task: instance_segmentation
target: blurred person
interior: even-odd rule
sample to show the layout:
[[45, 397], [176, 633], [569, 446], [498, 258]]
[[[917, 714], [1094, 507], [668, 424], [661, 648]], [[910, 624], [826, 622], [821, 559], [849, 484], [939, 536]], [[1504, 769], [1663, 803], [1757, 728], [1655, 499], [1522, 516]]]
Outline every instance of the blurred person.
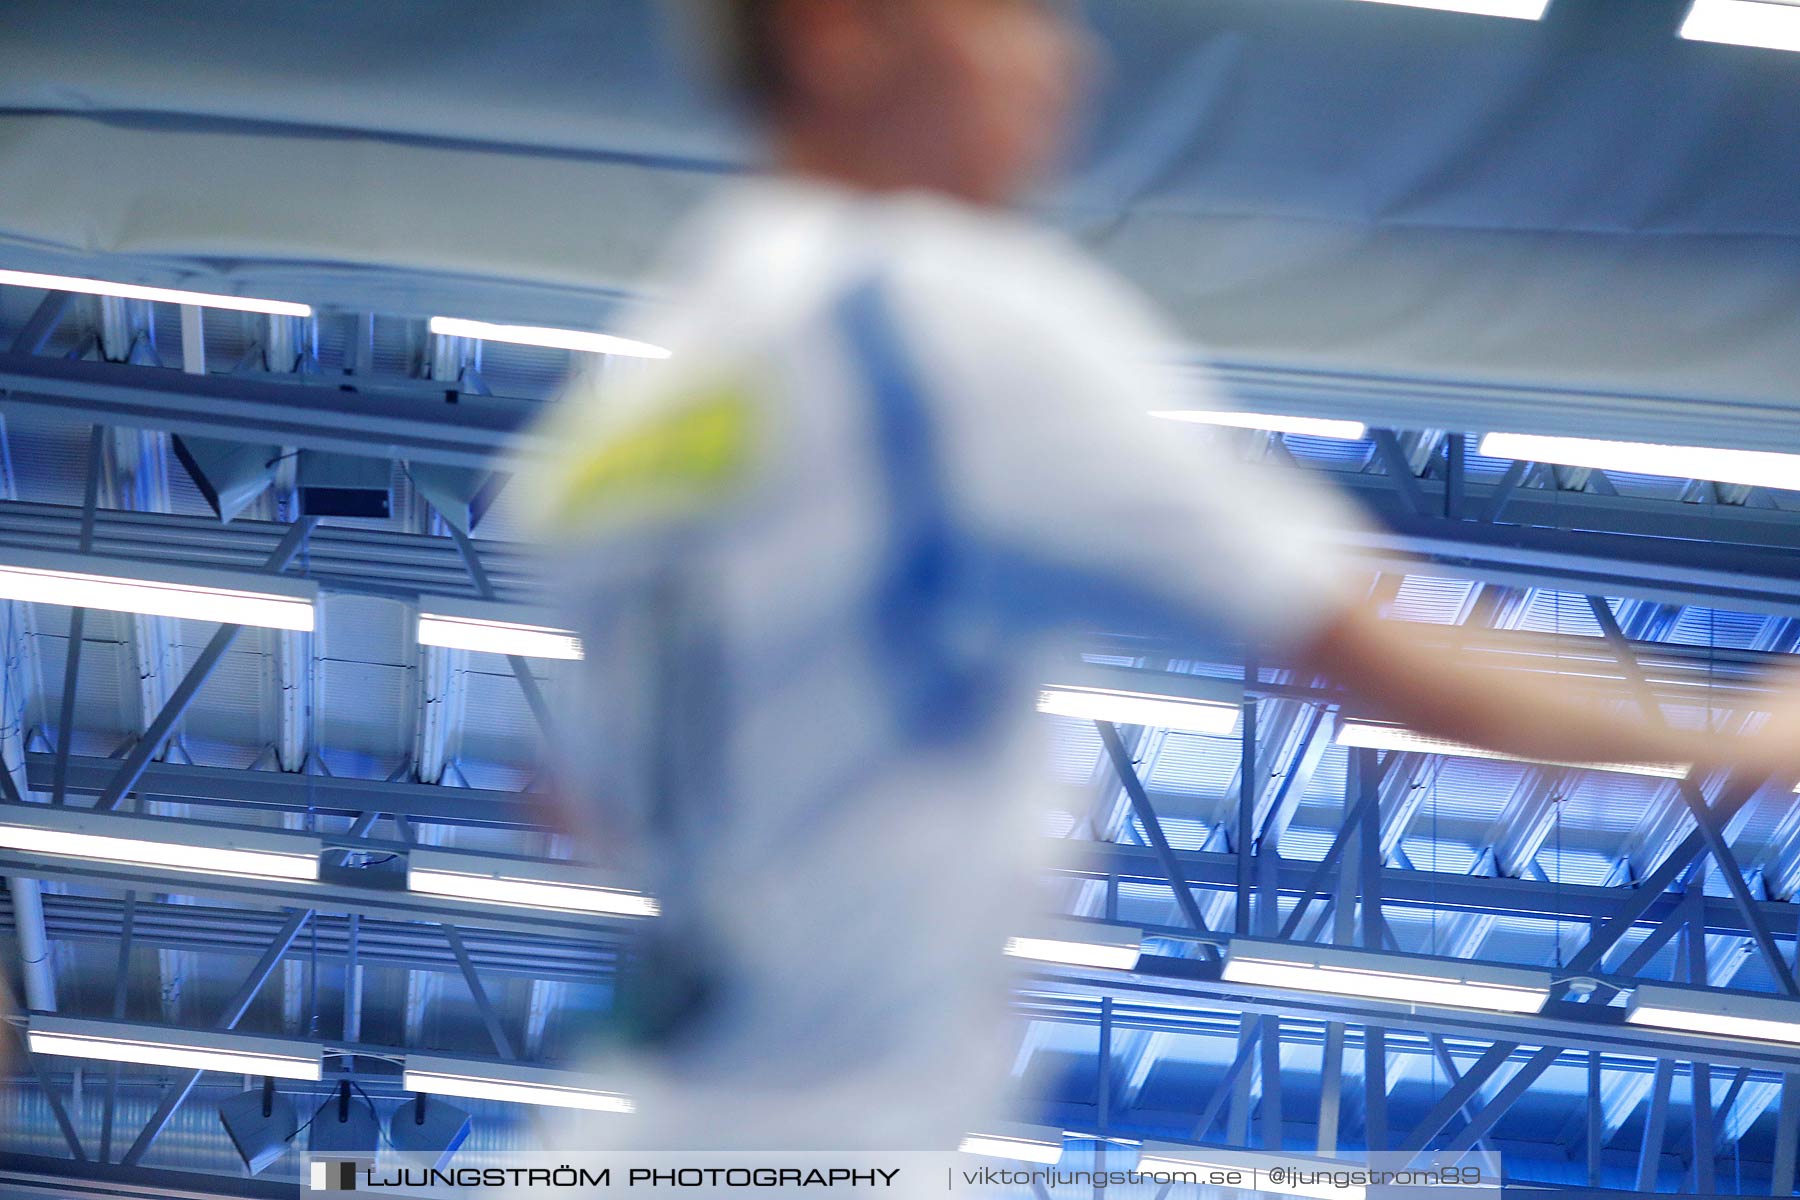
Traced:
[[1732, 739], [1663, 730], [1567, 696], [1549, 680], [1477, 669], [1416, 644], [1369, 609], [1367, 575], [1337, 550], [1335, 533], [1360, 522], [1349, 503], [1309, 476], [1272, 474], [1205, 452], [1148, 412], [1208, 404], [1205, 383], [1173, 374], [1179, 340], [1126, 284], [1007, 206], [1057, 162], [1093, 61], [1085, 36], [1060, 5], [1038, 0], [712, 0], [704, 6], [732, 92], [766, 135], [767, 171], [730, 187], [677, 240], [663, 278], [670, 308], [632, 332], [672, 355], [617, 382], [583, 381], [544, 425], [552, 456], [527, 474], [585, 650], [574, 767], [595, 849], [638, 870], [664, 906], [619, 996], [624, 1041], [598, 1068], [639, 1104], [634, 1117], [597, 1119], [580, 1135], [590, 1148], [944, 1150], [992, 1115], [1011, 1061], [1004, 940], [1029, 928], [1050, 845], [1039, 824], [1043, 751], [1031, 696], [1044, 658], [1091, 626], [1165, 635], [1199, 646], [1246, 638], [1343, 687], [1369, 709], [1433, 735], [1555, 761], [1738, 761], [1757, 770], [1795, 769], [1790, 736]]

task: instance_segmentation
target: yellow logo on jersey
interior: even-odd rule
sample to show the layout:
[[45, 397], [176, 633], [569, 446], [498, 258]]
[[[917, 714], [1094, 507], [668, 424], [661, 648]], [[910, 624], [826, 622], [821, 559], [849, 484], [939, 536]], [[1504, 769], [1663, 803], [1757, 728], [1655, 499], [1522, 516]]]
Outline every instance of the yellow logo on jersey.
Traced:
[[749, 454], [752, 399], [743, 387], [727, 385], [697, 394], [687, 401], [664, 407], [645, 420], [613, 433], [591, 449], [574, 454], [565, 469], [555, 523], [567, 528], [622, 509], [656, 509], [706, 500], [741, 472]]

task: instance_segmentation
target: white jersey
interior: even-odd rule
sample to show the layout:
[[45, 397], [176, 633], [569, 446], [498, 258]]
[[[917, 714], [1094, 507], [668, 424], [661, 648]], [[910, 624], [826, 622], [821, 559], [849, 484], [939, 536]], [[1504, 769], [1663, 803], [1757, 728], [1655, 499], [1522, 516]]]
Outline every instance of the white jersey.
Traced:
[[672, 267], [671, 310], [633, 334], [670, 350], [668, 360], [577, 385], [547, 425], [553, 461], [521, 477], [547, 521], [572, 617], [587, 646], [575, 773], [597, 829], [638, 850], [683, 950], [717, 978], [716, 994], [683, 1039], [610, 1065], [641, 1111], [586, 1139], [621, 1146], [939, 1149], [984, 1114], [1007, 1070], [1005, 939], [1029, 926], [1046, 857], [1040, 812], [1045, 776], [1031, 691], [1043, 653], [1085, 627], [1216, 640], [1220, 631], [1293, 645], [1349, 604], [1350, 576], [1320, 534], [1354, 519], [1334, 493], [1297, 476], [1274, 485], [1148, 413], [1206, 403], [1168, 369], [1176, 345], [1136, 298], [1067, 243], [1014, 219], [918, 194], [875, 199], [804, 183], [742, 184], [693, 224]]

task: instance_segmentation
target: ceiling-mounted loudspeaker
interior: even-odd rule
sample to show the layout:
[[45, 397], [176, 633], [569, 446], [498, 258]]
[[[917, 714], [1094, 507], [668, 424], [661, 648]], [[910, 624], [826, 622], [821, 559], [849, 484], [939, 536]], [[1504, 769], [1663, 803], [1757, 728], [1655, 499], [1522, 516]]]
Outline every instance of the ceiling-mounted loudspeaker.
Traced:
[[314, 1156], [327, 1155], [336, 1158], [372, 1163], [376, 1157], [380, 1136], [380, 1124], [371, 1104], [365, 1101], [353, 1101], [350, 1081], [340, 1082], [337, 1096], [333, 1098], [313, 1117], [308, 1129], [310, 1151]]
[[408, 464], [408, 472], [416, 489], [447, 522], [465, 534], [470, 534], [495, 501], [509, 479], [507, 475], [478, 468], [414, 462]]
[[252, 1176], [259, 1174], [279, 1159], [292, 1144], [298, 1129], [297, 1113], [291, 1100], [277, 1093], [273, 1078], [265, 1078], [263, 1088], [229, 1098], [219, 1105], [219, 1114], [232, 1143]]
[[176, 435], [171, 438], [172, 449], [203, 497], [221, 521], [230, 522], [273, 484], [281, 452], [279, 447]]
[[443, 1168], [469, 1136], [472, 1126], [470, 1114], [434, 1096], [419, 1094], [401, 1106], [389, 1121], [389, 1140], [396, 1150], [406, 1154], [433, 1157], [433, 1167]]
[[298, 452], [296, 475], [300, 513], [312, 517], [388, 518], [392, 508], [392, 464], [387, 460], [307, 450]]

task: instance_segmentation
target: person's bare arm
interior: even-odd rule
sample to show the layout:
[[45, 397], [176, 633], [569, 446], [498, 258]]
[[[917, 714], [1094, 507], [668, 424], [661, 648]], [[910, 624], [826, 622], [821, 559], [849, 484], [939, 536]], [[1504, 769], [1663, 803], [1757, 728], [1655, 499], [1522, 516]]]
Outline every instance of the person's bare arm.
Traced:
[[1366, 715], [1396, 721], [1422, 733], [1519, 757], [1561, 762], [1697, 763], [1740, 766], [1765, 772], [1800, 774], [1800, 740], [1794, 736], [1793, 703], [1785, 700], [1775, 718], [1752, 736], [1726, 736], [1695, 730], [1670, 729], [1646, 717], [1637, 706], [1607, 707], [1559, 685], [1554, 676], [1473, 665], [1455, 648], [1422, 644], [1401, 623], [1384, 621], [1364, 607], [1345, 611], [1301, 650], [1300, 663], [1349, 691], [1366, 709]]

